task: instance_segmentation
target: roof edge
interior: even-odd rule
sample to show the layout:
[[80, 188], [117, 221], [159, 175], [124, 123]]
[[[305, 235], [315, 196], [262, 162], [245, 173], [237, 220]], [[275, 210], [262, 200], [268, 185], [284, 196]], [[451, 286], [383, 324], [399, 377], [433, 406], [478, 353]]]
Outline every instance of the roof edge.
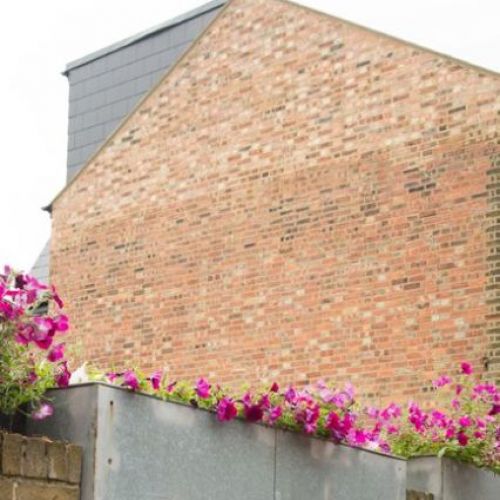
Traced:
[[[81, 175], [85, 171], [87, 167], [114, 138], [119, 131], [124, 127], [129, 120], [142, 105], [183, 61], [198, 44], [200, 40], [231, 4], [235, 0], [214, 0], [209, 4], [217, 4], [223, 7], [219, 12], [198, 35], [187, 49], [182, 55], [167, 71], [151, 89], [142, 97], [128, 114], [123, 119], [100, 146], [87, 160], [73, 178], [54, 196], [52, 200], [47, 206], [43, 207], [44, 210], [52, 214], [53, 205]], [[283, 3], [294, 6], [319, 15], [333, 19], [356, 28], [372, 33], [435, 55], [457, 63], [475, 71], [488, 74], [495, 77], [500, 77], [500, 73], [493, 70], [481, 67], [473, 64], [402, 39], [353, 22], [333, 15], [326, 12], [317, 10], [291, 0], [275, 0]]]
[[497, 77], [500, 76], [500, 72], [493, 69], [486, 68], [448, 54], [440, 52], [430, 48], [394, 35], [389, 34], [346, 19], [327, 12], [316, 9], [300, 3], [294, 0], [276, 0], [283, 3], [294, 6], [319, 15], [333, 19], [345, 24], [371, 33], [417, 49], [446, 59], [480, 72], [484, 72]]
[[88, 166], [115, 137], [120, 130], [125, 127], [129, 120], [134, 116], [136, 112], [143, 104], [163, 83], [175, 69], [179, 66], [198, 44], [199, 42], [223, 14], [226, 10], [235, 0], [227, 0], [219, 4], [224, 4], [222, 8], [197, 36], [192, 42], [187, 49], [174, 63], [149, 91], [145, 93], [132, 109], [121, 121], [94, 153], [90, 156], [80, 169], [53, 198], [51, 202], [44, 207], [42, 209], [52, 214], [53, 206], [56, 201], [68, 190], [87, 168]]
[[220, 7], [227, 3], [227, 0], [211, 0], [211, 1], [196, 8], [136, 34], [114, 43], [110, 45], [67, 63], [65, 69], [61, 72], [65, 77], [74, 69], [94, 61], [130, 45], [138, 41], [175, 26], [207, 13]]

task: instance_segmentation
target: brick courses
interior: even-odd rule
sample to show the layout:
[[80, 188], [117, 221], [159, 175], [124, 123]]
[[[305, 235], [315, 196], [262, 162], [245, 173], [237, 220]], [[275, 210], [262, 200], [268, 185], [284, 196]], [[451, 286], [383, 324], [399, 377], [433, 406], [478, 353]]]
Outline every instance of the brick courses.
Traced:
[[499, 76], [292, 4], [276, 0], [233, 0], [189, 51], [54, 202], [50, 277], [65, 298], [79, 359], [90, 359], [104, 367], [136, 364], [147, 370], [165, 366], [172, 378], [192, 378], [203, 375], [228, 384], [275, 380], [303, 383], [320, 379], [351, 380], [373, 398], [413, 396], [428, 391], [431, 377], [465, 358], [500, 375], [494, 268], [498, 201], [495, 192], [500, 81]]

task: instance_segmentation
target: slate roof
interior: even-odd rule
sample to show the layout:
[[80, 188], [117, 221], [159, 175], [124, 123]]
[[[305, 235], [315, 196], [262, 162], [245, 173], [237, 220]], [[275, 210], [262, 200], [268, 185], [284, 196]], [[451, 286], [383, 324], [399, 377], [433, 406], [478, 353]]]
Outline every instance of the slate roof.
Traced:
[[107, 47], [68, 64], [64, 72], [69, 81], [69, 103], [67, 181], [72, 178], [141, 99], [179, 58], [216, 15], [225, 2], [220, 0], [215, 0], [183, 15]]
[[[67, 64], [63, 73], [69, 80], [69, 107], [67, 161], [67, 183], [71, 180], [87, 161], [100, 147], [141, 99], [182, 55], [216, 15], [225, 3], [225, 0], [214, 0], [168, 21], [71, 62]], [[50, 241], [45, 245], [31, 271], [38, 279], [47, 282], [49, 278]]]

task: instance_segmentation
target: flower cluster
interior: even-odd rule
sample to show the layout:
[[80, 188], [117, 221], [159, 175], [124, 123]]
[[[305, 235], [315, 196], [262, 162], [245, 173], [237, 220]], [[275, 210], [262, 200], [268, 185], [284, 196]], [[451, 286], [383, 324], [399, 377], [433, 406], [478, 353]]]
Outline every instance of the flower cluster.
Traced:
[[500, 407], [500, 391], [494, 384], [474, 379], [473, 368], [469, 363], [463, 362], [460, 368], [460, 375], [456, 377], [442, 375], [432, 383], [437, 392], [436, 400], [442, 402], [438, 408], [425, 409], [413, 401], [409, 403], [406, 418], [401, 421], [393, 443], [393, 452], [407, 456], [426, 454], [434, 454], [450, 456], [482, 466], [486, 466], [500, 471], [500, 427], [499, 423]]
[[336, 442], [406, 457], [424, 454], [435, 454], [451, 456], [496, 470], [500, 470], [500, 392], [493, 383], [475, 381], [471, 364], [462, 363], [461, 374], [455, 379], [448, 375], [441, 376], [434, 383], [435, 390], [441, 392], [450, 389], [447, 400], [439, 409], [425, 409], [412, 401], [405, 407], [392, 403], [382, 407], [365, 406], [356, 401], [354, 388], [348, 383], [341, 389], [335, 389], [322, 382], [303, 388], [289, 386], [281, 389], [276, 382], [263, 390], [252, 392], [247, 390], [241, 394], [230, 394], [218, 385], [214, 386], [202, 377], [194, 384], [166, 380], [161, 372], [156, 372], [148, 378], [137, 371], [129, 370], [122, 373], [106, 373], [106, 380], [130, 389], [147, 392], [167, 400], [181, 402], [213, 411], [219, 421], [226, 422], [238, 417], [248, 421], [306, 433], [330, 439]]
[[[42, 396], [47, 389], [55, 386], [64, 387], [69, 384], [70, 374], [64, 352], [65, 344], [58, 341], [59, 336], [66, 333], [69, 328], [68, 317], [61, 313], [63, 304], [55, 289], [41, 283], [32, 276], [16, 272], [6, 265], [0, 275], [0, 413], [10, 415], [30, 405], [33, 418], [44, 418], [52, 413], [52, 407], [47, 403], [42, 403]], [[55, 312], [49, 313], [49, 308]]]

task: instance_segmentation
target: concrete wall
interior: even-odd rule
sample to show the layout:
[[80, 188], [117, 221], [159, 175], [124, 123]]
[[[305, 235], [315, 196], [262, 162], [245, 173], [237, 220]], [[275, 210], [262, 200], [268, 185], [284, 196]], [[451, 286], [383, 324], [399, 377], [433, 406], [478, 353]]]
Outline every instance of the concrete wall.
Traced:
[[40, 438], [28, 437], [0, 432], [0, 500], [80, 500], [81, 447]]
[[433, 500], [497, 500], [500, 492], [500, 475], [487, 470], [482, 469], [447, 458], [429, 457], [412, 458], [408, 463], [407, 470], [407, 488], [414, 493], [416, 500], [429, 498]]
[[227, 423], [218, 422], [214, 414], [112, 386], [93, 383], [50, 392], [56, 410], [55, 415], [42, 421], [30, 421], [27, 430], [30, 435], [46, 435], [58, 440], [70, 440], [83, 448], [81, 500], [383, 500], [463, 500], [497, 500], [500, 489], [500, 475], [452, 460], [433, 457], [422, 457], [408, 461], [346, 446], [339, 446], [327, 441], [237, 420]]
[[56, 439], [67, 439], [82, 446], [84, 450], [82, 486], [82, 500], [307, 500], [405, 500], [406, 461], [333, 443], [238, 420], [225, 423], [218, 422], [214, 414], [102, 384], [87, 384], [51, 392], [56, 410], [53, 416], [43, 421], [30, 423], [29, 433], [48, 435]]

